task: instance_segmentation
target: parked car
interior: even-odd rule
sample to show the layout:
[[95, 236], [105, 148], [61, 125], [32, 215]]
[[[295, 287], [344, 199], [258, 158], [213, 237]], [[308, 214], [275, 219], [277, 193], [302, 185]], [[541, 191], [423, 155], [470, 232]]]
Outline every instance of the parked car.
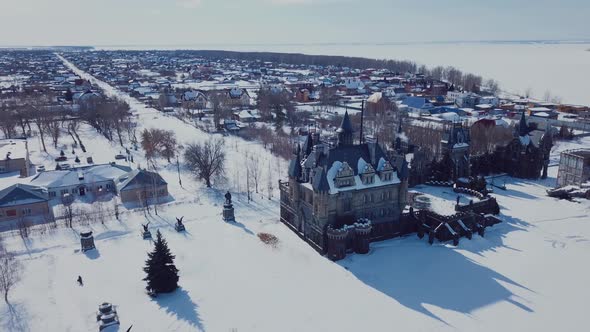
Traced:
[[126, 161], [126, 156], [125, 156], [121, 154], [117, 154], [115, 157], [116, 160], [121, 160], [125, 159]]
[[42, 166], [39, 166], [36, 168], [37, 172], [42, 172], [46, 170], [44, 165], [40, 165]]
[[71, 165], [66, 163], [58, 163], [56, 167], [56, 170], [69, 170], [71, 167]]

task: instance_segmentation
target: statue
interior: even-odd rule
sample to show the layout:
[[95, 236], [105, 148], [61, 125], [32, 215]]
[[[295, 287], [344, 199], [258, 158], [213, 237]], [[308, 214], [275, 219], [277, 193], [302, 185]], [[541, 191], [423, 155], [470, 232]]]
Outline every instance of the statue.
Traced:
[[150, 222], [146, 223], [148, 224], [141, 224], [141, 225], [143, 229], [142, 235], [143, 239], [151, 239], [152, 237], [151, 233], [148, 228]]
[[232, 203], [231, 194], [228, 190], [226, 194], [225, 193], [225, 198], [226, 200], [223, 206], [223, 220], [227, 222], [235, 222], [234, 209]]
[[176, 231], [179, 232], [185, 231], [185, 227], [182, 222], [182, 221], [184, 217], [180, 217], [182, 218], [176, 218], [177, 223], [176, 223], [174, 227], [175, 227]]

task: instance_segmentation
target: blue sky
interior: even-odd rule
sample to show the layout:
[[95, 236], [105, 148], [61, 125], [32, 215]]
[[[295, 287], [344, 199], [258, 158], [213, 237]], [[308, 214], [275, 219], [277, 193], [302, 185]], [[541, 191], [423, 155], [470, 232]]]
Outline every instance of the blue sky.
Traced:
[[564, 0], [560, 1], [538, 0], [432, 0], [410, 1], [384, 0], [0, 0], [0, 45], [160, 45], [313, 43], [446, 41], [459, 40], [521, 40], [590, 39], [590, 0]]

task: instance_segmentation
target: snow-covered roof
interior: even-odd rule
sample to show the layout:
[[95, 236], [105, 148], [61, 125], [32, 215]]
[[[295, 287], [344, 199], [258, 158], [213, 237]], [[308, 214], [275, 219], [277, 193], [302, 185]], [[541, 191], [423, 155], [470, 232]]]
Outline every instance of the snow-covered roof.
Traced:
[[42, 172], [32, 179], [29, 184], [45, 188], [53, 188], [68, 187], [83, 184], [90, 184], [98, 182], [102, 182], [116, 179], [122, 175], [130, 172], [132, 168], [115, 164], [107, 164], [103, 165], [97, 165], [75, 168], [68, 170], [59, 170]]
[[4, 160], [8, 155], [10, 159], [22, 159], [26, 158], [26, 154], [27, 150], [26, 145], [26, 140], [16, 140], [11, 139], [9, 140], [0, 140], [0, 160]]
[[19, 205], [30, 204], [48, 201], [41, 189], [36, 187], [22, 184], [15, 184], [11, 186], [0, 191], [0, 207], [6, 207]]
[[367, 100], [367, 102], [372, 103], [377, 103], [382, 99], [382, 95], [384, 95], [380, 92], [374, 92]]
[[[330, 190], [330, 194], [335, 194], [339, 192], [355, 190], [361, 190], [371, 188], [400, 183], [398, 176], [394, 172], [394, 176], [392, 176], [391, 180], [385, 181], [381, 180], [380, 176], [375, 176], [373, 182], [364, 184], [359, 174], [353, 176], [354, 182], [352, 186], [341, 187], [337, 187], [334, 182], [334, 178], [335, 179], [339, 171], [343, 168], [344, 164], [339, 161], [335, 161], [328, 170], [326, 177]], [[359, 158], [357, 166], [360, 172], [364, 167], [367, 163], [361, 158]]]
[[147, 186], [158, 186], [165, 185], [168, 183], [157, 173], [144, 170], [134, 170], [130, 172], [122, 175], [117, 179], [117, 187], [118, 191], [134, 190], [139, 188], [143, 188]]

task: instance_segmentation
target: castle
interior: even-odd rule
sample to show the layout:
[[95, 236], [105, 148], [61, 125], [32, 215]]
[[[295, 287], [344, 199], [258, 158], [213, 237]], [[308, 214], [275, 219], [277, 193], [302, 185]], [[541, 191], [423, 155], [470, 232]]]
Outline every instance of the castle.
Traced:
[[511, 176], [519, 178], [527, 178], [531, 179], [546, 178], [549, 164], [550, 151], [553, 145], [552, 134], [550, 130], [546, 131], [537, 130], [527, 124], [524, 112], [523, 111], [519, 124], [516, 129], [514, 139], [505, 147], [498, 148], [494, 154], [495, 163], [500, 171], [506, 172]]
[[361, 142], [355, 145], [353, 126], [346, 112], [337, 132], [337, 144], [331, 144], [321, 140], [319, 134], [308, 134], [303, 146], [297, 145], [288, 170], [288, 181], [280, 183], [281, 209], [281, 220], [314, 248], [334, 260], [345, 258], [347, 250], [362, 253], [368, 252], [370, 242], [397, 236], [402, 230], [403, 224], [400, 220], [401, 214], [406, 205], [408, 182], [408, 162], [402, 161], [399, 166], [394, 166], [378, 143], [374, 141]]

